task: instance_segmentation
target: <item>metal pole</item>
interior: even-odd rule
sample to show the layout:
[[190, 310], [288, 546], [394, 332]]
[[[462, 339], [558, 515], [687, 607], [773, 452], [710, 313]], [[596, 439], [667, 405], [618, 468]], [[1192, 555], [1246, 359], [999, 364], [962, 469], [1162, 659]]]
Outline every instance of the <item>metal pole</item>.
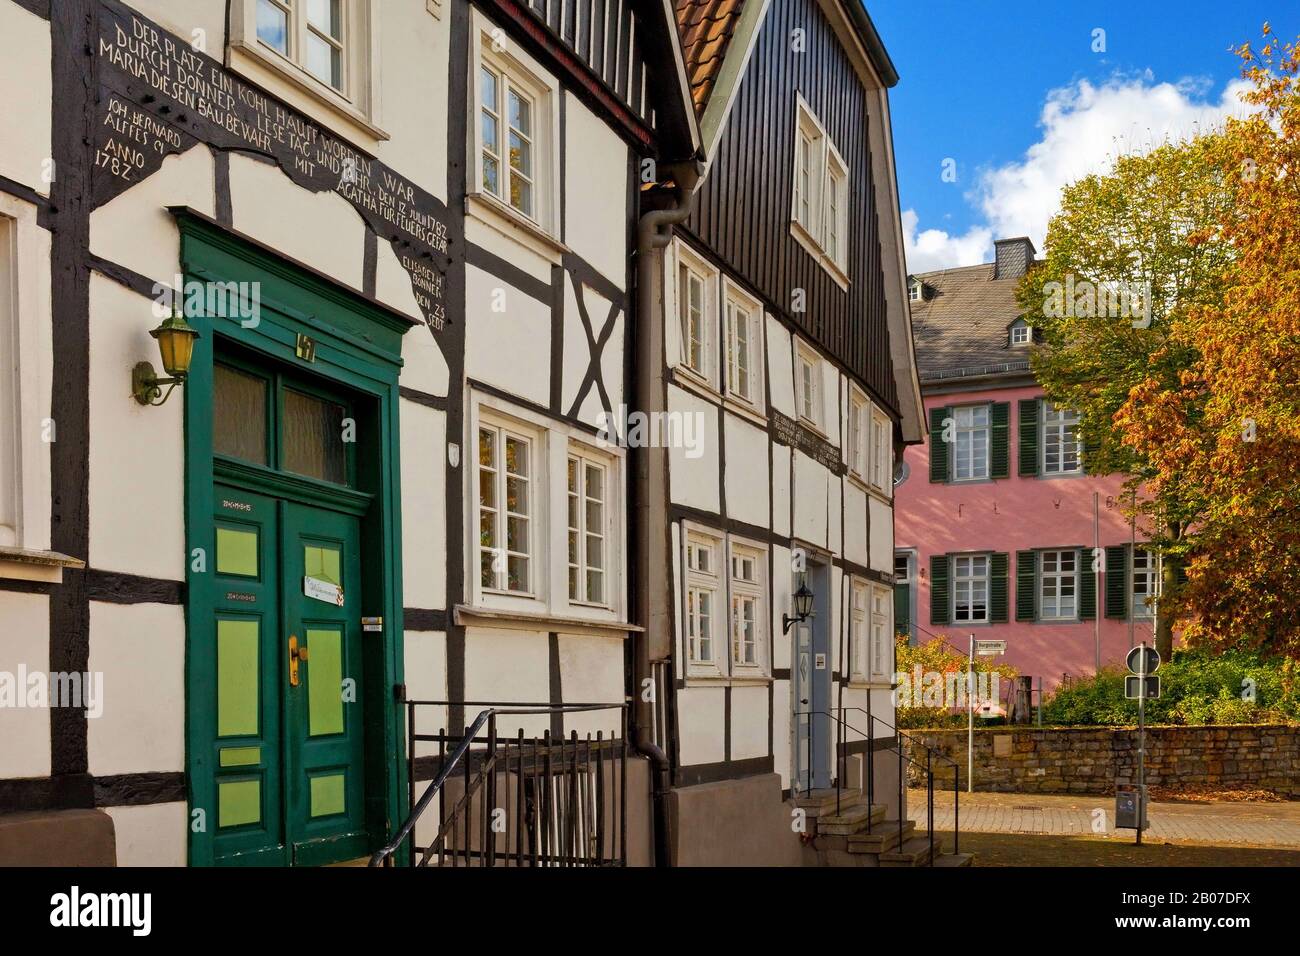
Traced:
[[1136, 845], [1141, 845], [1145, 811], [1145, 767], [1145, 710], [1146, 688], [1146, 668], [1145, 641], [1141, 646], [1139, 658], [1139, 729], [1138, 770], [1138, 806], [1136, 836]]
[[1093, 495], [1094, 527], [1094, 543], [1092, 557], [1094, 584], [1094, 631], [1095, 653], [1095, 671], [1099, 672], [1102, 667], [1101, 620], [1100, 606], [1104, 597], [1102, 589], [1101, 572], [1101, 565], [1099, 559], [1100, 544], [1099, 539], [1099, 493], [1094, 490]]
[[968, 713], [968, 793], [973, 793], [973, 698], [974, 676], [973, 667], [974, 649], [974, 636], [973, 631], [969, 636], [969, 649], [967, 691]]
[[1128, 609], [1128, 633], [1131, 648], [1135, 645], [1135, 626], [1136, 608], [1132, 605], [1134, 601], [1134, 592], [1132, 584], [1135, 577], [1134, 565], [1136, 548], [1135, 544], [1136, 540], [1135, 495], [1135, 490], [1131, 496], [1131, 507], [1130, 524], [1130, 545], [1127, 564], [1128, 580], [1124, 583], [1126, 604], [1130, 605]]

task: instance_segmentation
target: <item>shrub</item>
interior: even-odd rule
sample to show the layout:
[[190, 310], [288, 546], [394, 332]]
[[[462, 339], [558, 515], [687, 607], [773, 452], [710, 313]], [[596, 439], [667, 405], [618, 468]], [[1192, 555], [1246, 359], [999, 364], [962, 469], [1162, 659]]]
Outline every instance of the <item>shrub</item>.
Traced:
[[[898, 635], [896, 647], [896, 671], [900, 674], [913, 675], [918, 665], [922, 674], [937, 673], [942, 675], [945, 685], [950, 675], [964, 681], [968, 666], [968, 655], [946, 641], [942, 634], [923, 644], [911, 645], [905, 635]], [[943, 707], [910, 706], [910, 701], [900, 701], [896, 713], [896, 726], [901, 729], [936, 728], [964, 726], [967, 720], [966, 710]], [[1009, 664], [993, 664], [986, 658], [976, 657], [974, 665], [975, 674], [998, 673], [1004, 694], [1010, 682], [1019, 672]], [[985, 726], [993, 721], [981, 720]]]

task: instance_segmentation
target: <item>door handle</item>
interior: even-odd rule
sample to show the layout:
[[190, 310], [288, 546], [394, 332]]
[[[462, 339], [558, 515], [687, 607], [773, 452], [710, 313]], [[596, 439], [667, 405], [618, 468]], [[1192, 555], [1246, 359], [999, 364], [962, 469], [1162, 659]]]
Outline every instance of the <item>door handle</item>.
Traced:
[[296, 635], [290, 635], [288, 644], [289, 658], [289, 681], [291, 686], [299, 686], [300, 682], [299, 669], [299, 663], [308, 661], [308, 647], [304, 644], [300, 645]]

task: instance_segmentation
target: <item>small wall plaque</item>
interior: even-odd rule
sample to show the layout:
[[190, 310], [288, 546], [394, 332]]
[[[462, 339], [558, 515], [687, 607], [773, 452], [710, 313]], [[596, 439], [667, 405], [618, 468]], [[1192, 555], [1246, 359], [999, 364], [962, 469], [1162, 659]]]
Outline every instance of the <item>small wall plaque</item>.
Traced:
[[315, 359], [315, 343], [313, 339], [303, 334], [299, 333], [297, 336], [296, 347], [296, 354], [298, 358], [306, 362], [314, 363]]

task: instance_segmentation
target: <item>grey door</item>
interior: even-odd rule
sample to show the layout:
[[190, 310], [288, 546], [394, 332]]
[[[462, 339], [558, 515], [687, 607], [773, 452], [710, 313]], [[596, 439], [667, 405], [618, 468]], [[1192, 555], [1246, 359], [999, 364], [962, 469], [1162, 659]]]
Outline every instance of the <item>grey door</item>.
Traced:
[[810, 573], [810, 584], [816, 595], [813, 615], [807, 620], [795, 625], [794, 656], [792, 672], [793, 690], [795, 780], [791, 787], [804, 792], [829, 787], [831, 782], [830, 770], [831, 750], [834, 744], [830, 714], [831, 702], [831, 668], [829, 627], [830, 615], [824, 608], [826, 600], [825, 587], [817, 587], [827, 575]]

